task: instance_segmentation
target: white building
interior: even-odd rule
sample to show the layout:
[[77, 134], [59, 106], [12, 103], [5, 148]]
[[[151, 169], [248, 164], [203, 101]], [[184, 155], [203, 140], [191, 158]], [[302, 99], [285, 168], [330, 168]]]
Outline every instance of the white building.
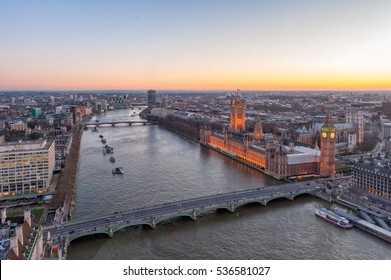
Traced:
[[7, 197], [30, 194], [43, 193], [48, 190], [53, 175], [53, 171], [55, 164], [55, 142], [39, 141], [35, 141], [33, 142], [9, 143], [4, 143], [0, 144], [0, 197]]
[[387, 122], [389, 123], [384, 123], [382, 127], [383, 137], [384, 139], [391, 138], [391, 122]]
[[63, 107], [61, 106], [57, 106], [55, 109], [55, 114], [59, 114], [63, 113]]
[[357, 143], [362, 143], [364, 139], [364, 116], [363, 112], [358, 111], [356, 112], [347, 112], [346, 115], [346, 122], [349, 123], [353, 123], [356, 128], [357, 128]]

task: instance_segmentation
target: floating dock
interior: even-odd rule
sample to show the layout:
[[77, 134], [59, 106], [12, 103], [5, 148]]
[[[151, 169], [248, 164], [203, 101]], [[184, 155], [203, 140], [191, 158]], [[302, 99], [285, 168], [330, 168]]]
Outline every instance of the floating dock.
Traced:
[[389, 231], [383, 228], [359, 218], [359, 217], [349, 214], [343, 210], [335, 209], [333, 212], [350, 220], [351, 223], [356, 227], [380, 238], [390, 243], [391, 243], [391, 231]]

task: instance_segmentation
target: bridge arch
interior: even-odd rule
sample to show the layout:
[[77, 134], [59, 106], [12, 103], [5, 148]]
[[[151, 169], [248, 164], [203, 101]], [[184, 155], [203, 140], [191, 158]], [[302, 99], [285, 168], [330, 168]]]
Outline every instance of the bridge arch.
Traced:
[[98, 230], [100, 231], [84, 232], [76, 234], [70, 234], [68, 237], [68, 245], [73, 241], [79, 239], [83, 237], [90, 236], [105, 236], [110, 237], [110, 235], [108, 231], [102, 230]]
[[229, 210], [230, 212], [234, 212], [237, 209], [244, 206], [252, 204], [259, 204], [263, 206], [266, 206], [267, 201], [265, 204], [264, 200], [260, 199], [256, 199], [258, 200], [241, 201], [239, 201], [235, 204], [234, 205], [233, 211]]
[[153, 228], [152, 223], [148, 221], [139, 221], [141, 222], [131, 223], [124, 223], [119, 225], [115, 227], [113, 227], [113, 234], [118, 231], [123, 229], [137, 226], [141, 226], [146, 225], [151, 227], [152, 228]]

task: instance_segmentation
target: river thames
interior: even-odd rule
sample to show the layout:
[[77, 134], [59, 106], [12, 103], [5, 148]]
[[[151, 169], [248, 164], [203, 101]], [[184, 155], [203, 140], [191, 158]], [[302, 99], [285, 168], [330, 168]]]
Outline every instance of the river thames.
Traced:
[[[253, 204], [240, 208], [234, 213], [219, 211], [198, 217], [196, 221], [186, 218], [181, 218], [157, 225], [156, 230], [141, 226], [129, 228], [116, 233], [112, 239], [102, 236], [92, 237], [73, 241], [68, 249], [68, 259], [217, 259], [391, 259], [391, 245], [358, 229], [344, 230], [317, 218], [314, 214], [316, 207], [329, 207], [333, 205], [309, 196], [301, 196], [292, 201], [281, 199], [269, 202], [267, 207]], [[139, 125], [125, 126], [101, 127], [99, 133], [88, 131], [84, 132], [81, 144], [74, 216], [75, 220], [102, 215], [124, 210], [213, 194], [276, 185], [280, 182], [181, 136], [156, 125], [145, 126]], [[110, 111], [97, 117], [101, 120], [138, 120], [139, 108], [135, 109]], [[110, 162], [110, 155], [103, 154], [100, 133], [106, 139], [108, 145], [114, 147], [115, 164]], [[124, 167], [124, 175], [112, 175], [112, 169], [119, 166]]]

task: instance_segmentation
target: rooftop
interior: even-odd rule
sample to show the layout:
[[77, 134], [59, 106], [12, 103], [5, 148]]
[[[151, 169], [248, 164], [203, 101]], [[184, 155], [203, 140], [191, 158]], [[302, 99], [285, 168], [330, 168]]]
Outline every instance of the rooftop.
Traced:
[[13, 142], [5, 142], [0, 144], [0, 152], [23, 151], [32, 150], [46, 150], [51, 146], [53, 142], [51, 141], [41, 140], [37, 140], [39, 141], [33, 141]]

